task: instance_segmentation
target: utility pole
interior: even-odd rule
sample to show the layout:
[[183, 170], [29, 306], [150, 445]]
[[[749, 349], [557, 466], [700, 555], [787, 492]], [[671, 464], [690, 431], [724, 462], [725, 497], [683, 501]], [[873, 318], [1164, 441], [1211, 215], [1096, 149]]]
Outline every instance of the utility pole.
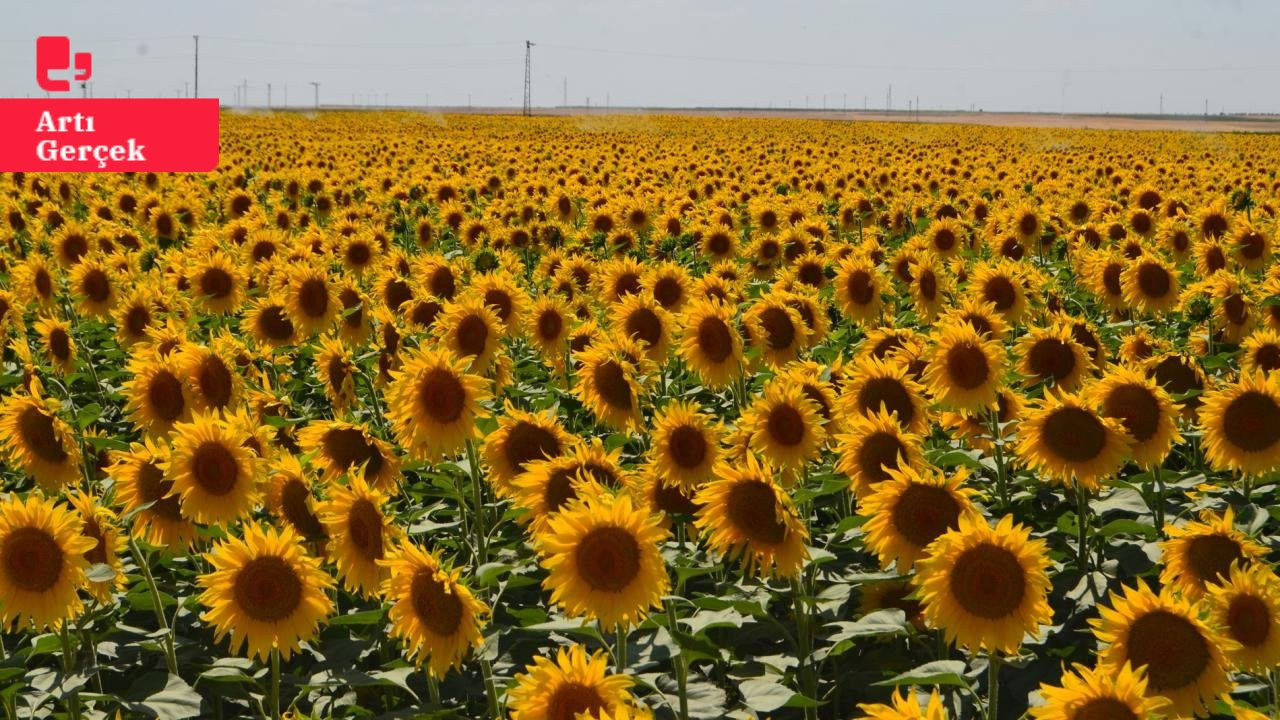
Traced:
[[530, 41], [526, 40], [526, 54], [524, 72], [523, 114], [527, 116], [531, 115], [531, 49], [534, 44]]
[[1164, 114], [1163, 105], [1163, 93], [1161, 93], [1160, 96], [1160, 103], [1159, 108], [1160, 106], [1159, 114], [1162, 115]]
[[842, 96], [842, 110], [847, 111], [848, 107], [847, 98], [847, 91]]
[[309, 83], [313, 86], [314, 92], [314, 105], [316, 110], [320, 109], [319, 108], [318, 95], [319, 83], [314, 81]]
[[248, 105], [248, 89], [247, 78], [242, 80], [243, 89], [241, 95], [242, 100], [242, 104], [246, 106]]
[[892, 85], [890, 84], [888, 88], [886, 99], [886, 112], [891, 112], [892, 108]]
[[286, 82], [283, 87], [283, 106], [286, 107], [288, 106], [288, 95], [287, 91], [288, 87]]
[[190, 83], [184, 81], [184, 85], [183, 94], [184, 97], [189, 97]]
[[199, 64], [198, 60], [199, 50], [199, 35], [193, 35], [195, 47], [194, 58], [194, 97], [199, 97]]
[[918, 122], [920, 115], [920, 106], [919, 97], [917, 94], [915, 101], [915, 107], [916, 119]]
[[568, 106], [567, 95], [567, 75], [563, 79], [563, 106], [566, 107]]
[[272, 87], [271, 83], [267, 83], [267, 108], [271, 110], [272, 102]]

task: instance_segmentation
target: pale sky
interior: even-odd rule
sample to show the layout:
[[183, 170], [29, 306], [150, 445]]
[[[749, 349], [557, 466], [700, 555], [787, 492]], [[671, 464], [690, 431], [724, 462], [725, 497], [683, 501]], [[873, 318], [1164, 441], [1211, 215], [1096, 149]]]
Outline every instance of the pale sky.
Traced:
[[521, 104], [525, 39], [533, 41], [533, 105], [560, 105], [567, 79], [569, 104], [684, 107], [702, 106], [823, 108], [884, 108], [890, 83], [895, 110], [918, 98], [924, 109], [1155, 113], [1160, 109], [1180, 113], [1225, 112], [1280, 112], [1280, 2], [1273, 0], [643, 0], [584, 2], [572, 0], [223, 0], [68, 0], [10, 3], [0, 15], [0, 97], [40, 96], [34, 77], [34, 41], [38, 35], [69, 35], [75, 50], [94, 53], [94, 96], [175, 97], [192, 81], [192, 34], [200, 34], [200, 94], [235, 101], [235, 86], [247, 80], [249, 103], [265, 106], [268, 82], [275, 102], [299, 106], [312, 104], [311, 81], [319, 82], [321, 104], [374, 103], [441, 106]]

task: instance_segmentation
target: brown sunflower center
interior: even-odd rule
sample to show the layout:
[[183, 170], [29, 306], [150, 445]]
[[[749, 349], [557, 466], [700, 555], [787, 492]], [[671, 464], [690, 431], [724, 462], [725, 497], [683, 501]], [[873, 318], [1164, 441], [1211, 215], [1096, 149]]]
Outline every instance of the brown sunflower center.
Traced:
[[335, 466], [341, 470], [346, 471], [363, 463], [367, 463], [365, 471], [367, 477], [371, 478], [377, 475], [383, 467], [384, 460], [376, 445], [369, 441], [364, 432], [355, 428], [340, 428], [329, 429], [323, 436], [323, 449], [325, 457]]
[[653, 347], [659, 343], [663, 334], [663, 328], [661, 320], [654, 311], [648, 308], [641, 307], [633, 311], [626, 317], [625, 326], [627, 332], [630, 336], [638, 338], [648, 346]]
[[1119, 296], [1123, 293], [1121, 282], [1122, 266], [1118, 263], [1113, 262], [1106, 265], [1102, 273], [1102, 284], [1107, 294], [1111, 296]]
[[105, 302], [109, 298], [111, 289], [110, 282], [105, 272], [98, 268], [94, 268], [86, 273], [82, 281], [82, 289], [84, 293], [92, 302], [99, 303]]
[[771, 486], [761, 480], [749, 480], [735, 484], [726, 498], [726, 511], [730, 521], [739, 533], [751, 542], [775, 545], [780, 544], [785, 540], [787, 532], [786, 526], [779, 517], [777, 499]]
[[546, 720], [575, 720], [585, 714], [593, 716], [604, 710], [608, 709], [596, 688], [577, 682], [565, 682], [558, 685], [546, 705]]
[[502, 447], [505, 458], [515, 473], [521, 473], [530, 462], [559, 455], [561, 451], [561, 444], [555, 433], [543, 426], [525, 421], [520, 421], [515, 424], [507, 435]]
[[1039, 340], [1031, 348], [1028, 354], [1028, 363], [1033, 374], [1043, 379], [1052, 378], [1055, 382], [1059, 382], [1071, 376], [1076, 367], [1076, 356], [1069, 344], [1059, 339], [1050, 337]]
[[448, 424], [456, 421], [462, 416], [466, 402], [466, 390], [460, 379], [450, 370], [443, 368], [437, 368], [430, 371], [420, 382], [418, 399], [420, 408], [434, 421], [441, 424]]
[[216, 441], [206, 441], [197, 447], [192, 455], [191, 464], [191, 472], [196, 482], [203, 491], [211, 495], [222, 496], [231, 492], [237, 484], [240, 474], [240, 467], [232, 451], [228, 449], [224, 443]]
[[922, 298], [927, 302], [931, 302], [935, 300], [937, 296], [937, 275], [931, 270], [926, 269], [920, 273], [917, 282], [917, 287]]
[[961, 509], [959, 504], [945, 488], [912, 482], [901, 494], [892, 509], [892, 523], [894, 528], [913, 545], [919, 548], [925, 547], [948, 530], [957, 528]]
[[240, 611], [259, 622], [274, 623], [290, 617], [301, 603], [303, 589], [301, 580], [292, 566], [281, 557], [266, 555], [250, 560], [236, 573], [233, 586], [236, 603]]
[[660, 278], [654, 283], [653, 292], [654, 299], [665, 308], [670, 309], [678, 304], [683, 295], [683, 287], [677, 278], [669, 276], [665, 276]]
[[869, 305], [874, 299], [874, 290], [871, 275], [864, 270], [858, 270], [851, 273], [846, 281], [848, 298], [856, 305]]
[[490, 332], [489, 327], [484, 318], [476, 314], [468, 314], [459, 321], [455, 333], [457, 347], [460, 353], [465, 356], [479, 356], [484, 353]]
[[733, 344], [731, 331], [725, 322], [717, 317], [707, 317], [700, 321], [697, 332], [697, 339], [699, 350], [713, 363], [722, 363], [732, 354]]
[[700, 506], [696, 504], [690, 496], [686, 494], [679, 485], [669, 485], [659, 479], [653, 483], [652, 498], [655, 506], [660, 510], [669, 514], [676, 514], [691, 515], [697, 512]]
[[484, 296], [484, 303], [488, 306], [494, 309], [497, 316], [503, 323], [508, 322], [514, 308], [514, 304], [510, 295], [504, 290], [497, 288], [492, 288], [485, 291]]
[[910, 393], [899, 379], [891, 377], [874, 377], [864, 383], [857, 396], [858, 405], [863, 413], [883, 411], [895, 413], [900, 424], [907, 425], [915, 419], [915, 407]]
[[371, 561], [383, 558], [384, 554], [383, 518], [380, 512], [368, 499], [361, 498], [352, 503], [347, 515], [347, 530], [351, 543], [359, 554]]
[[982, 290], [984, 300], [995, 305], [998, 311], [1006, 311], [1014, 305], [1018, 296], [1015, 288], [1010, 278], [998, 275], [988, 279], [984, 284]]
[[1104, 696], [1092, 698], [1077, 709], [1071, 716], [1071, 720], [1140, 720], [1127, 703], [1115, 697]]
[[130, 336], [134, 337], [138, 337], [142, 336], [151, 321], [151, 314], [148, 308], [143, 305], [135, 305], [126, 312], [124, 320], [124, 324]]
[[962, 552], [950, 568], [950, 590], [959, 605], [968, 613], [986, 619], [998, 619], [1007, 618], [1019, 608], [1025, 596], [1027, 581], [1024, 569], [1016, 556], [1006, 548], [991, 544], [980, 544]]
[[1143, 443], [1155, 436], [1161, 417], [1160, 405], [1155, 396], [1146, 388], [1141, 385], [1132, 384], [1117, 386], [1108, 393], [1103, 403], [1103, 411], [1106, 416], [1120, 419], [1126, 430], [1138, 443]]
[[231, 294], [233, 287], [233, 279], [226, 270], [216, 267], [210, 267], [202, 273], [199, 282], [201, 293], [216, 300], [224, 298]]
[[579, 575], [593, 590], [614, 593], [623, 591], [639, 574], [641, 557], [639, 544], [633, 535], [622, 527], [602, 526], [594, 529], [581, 538], [575, 551], [575, 564]]
[[171, 495], [173, 482], [165, 478], [163, 470], [151, 462], [147, 462], [140, 465], [137, 472], [137, 494], [141, 503], [152, 503], [147, 512], [164, 519], [173, 522], [182, 520], [180, 500], [176, 495]]
[[435, 570], [424, 568], [417, 570], [411, 585], [410, 596], [415, 615], [432, 633], [444, 637], [452, 636], [462, 624], [464, 607], [456, 592], [437, 579]]
[[264, 307], [259, 317], [258, 326], [267, 338], [276, 341], [286, 341], [292, 338], [294, 334], [294, 327], [292, 322], [285, 313], [284, 309], [276, 304]]
[[1274, 446], [1280, 439], [1280, 406], [1270, 394], [1255, 390], [1250, 390], [1241, 394], [1230, 402], [1223, 413], [1221, 424], [1222, 431], [1228, 441], [1237, 448], [1249, 453], [1261, 452]]
[[1244, 558], [1242, 548], [1236, 540], [1220, 534], [1208, 534], [1196, 536], [1188, 540], [1185, 550], [1186, 563], [1196, 579], [1203, 583], [1218, 583], [1228, 576], [1232, 564]]
[[671, 432], [667, 443], [668, 455], [677, 466], [684, 469], [693, 469], [699, 467], [707, 457], [708, 451], [708, 444], [702, 431], [696, 427], [689, 425], [680, 425]]
[[633, 402], [632, 390], [623, 367], [617, 361], [607, 360], [596, 367], [593, 371], [592, 376], [598, 393], [607, 405], [623, 410], [631, 410]]
[[322, 318], [329, 309], [329, 295], [326, 281], [320, 278], [308, 278], [301, 283], [297, 289], [298, 304], [304, 314], [311, 318]]
[[875, 484], [889, 478], [886, 468], [895, 469], [899, 467], [899, 455], [906, 455], [906, 448], [896, 434], [887, 432], [875, 432], [867, 437], [857, 451], [857, 462], [863, 476], [868, 483]]
[[793, 405], [784, 403], [771, 408], [767, 416], [766, 427], [770, 438], [773, 442], [788, 447], [798, 446], [804, 439], [806, 434], [805, 419], [801, 412]]
[[1158, 299], [1164, 298], [1171, 291], [1172, 283], [1168, 271], [1160, 265], [1155, 263], [1144, 263], [1138, 267], [1136, 279], [1138, 286], [1142, 293], [1149, 298]]
[[19, 414], [17, 424], [18, 432], [26, 449], [43, 461], [56, 464], [63, 462], [69, 457], [56, 431], [53, 417], [33, 406], [28, 406]]
[[89, 564], [107, 564], [109, 559], [107, 551], [105, 535], [101, 526], [97, 519], [91, 515], [84, 518], [81, 534], [85, 537], [96, 541], [96, 545], [85, 552], [84, 557]]
[[225, 407], [230, 404], [233, 386], [233, 377], [230, 371], [220, 358], [213, 356], [208, 356], [201, 362], [197, 372], [197, 381], [203, 396], [210, 405], [217, 408]]
[[1137, 669], [1146, 666], [1150, 690], [1156, 693], [1178, 689], [1194, 683], [1206, 669], [1211, 659], [1208, 644], [1198, 629], [1185, 618], [1164, 610], [1155, 610], [1136, 619], [1129, 628], [1127, 642], [1129, 662]]
[[1067, 406], [1054, 410], [1045, 421], [1039, 439], [1058, 457], [1070, 462], [1083, 463], [1097, 458], [1106, 447], [1107, 435], [1105, 426], [1093, 413], [1085, 409]]
[[362, 242], [354, 242], [348, 246], [346, 257], [349, 263], [358, 267], [362, 266], [368, 263], [372, 256], [371, 248], [366, 244]]
[[49, 349], [54, 358], [60, 361], [67, 361], [71, 355], [71, 340], [69, 335], [66, 330], [60, 327], [55, 327], [50, 332], [48, 338]]
[[309, 507], [310, 492], [306, 485], [295, 477], [284, 482], [281, 491], [281, 512], [293, 528], [306, 538], [314, 538], [323, 537], [326, 533], [322, 523]]
[[58, 582], [65, 561], [61, 547], [49, 533], [37, 527], [19, 527], [11, 532], [5, 541], [1, 552], [6, 579], [20, 590], [33, 593], [42, 593], [49, 590]]
[[972, 390], [981, 386], [987, 382], [991, 372], [990, 363], [983, 349], [972, 342], [962, 342], [950, 348], [946, 354], [945, 365], [950, 381], [963, 390]]
[[792, 347], [796, 338], [796, 330], [790, 316], [780, 307], [768, 307], [760, 315], [761, 322], [765, 331], [769, 348], [773, 350], [785, 350]]
[[1239, 594], [1232, 599], [1227, 610], [1227, 622], [1231, 638], [1249, 648], [1256, 648], [1262, 646], [1270, 636], [1272, 628], [1272, 621], [1267, 604], [1257, 596], [1245, 594]]
[[558, 311], [548, 310], [540, 314], [537, 321], [537, 330], [540, 338], [544, 341], [550, 342], [559, 339], [563, 330], [564, 324], [564, 320]]

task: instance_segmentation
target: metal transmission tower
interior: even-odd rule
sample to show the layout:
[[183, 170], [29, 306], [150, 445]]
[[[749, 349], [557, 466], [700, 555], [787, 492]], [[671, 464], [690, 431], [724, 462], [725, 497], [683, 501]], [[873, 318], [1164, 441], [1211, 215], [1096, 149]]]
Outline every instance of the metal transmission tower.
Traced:
[[534, 44], [530, 41], [526, 41], [526, 54], [524, 70], [523, 114], [527, 116], [531, 115], [531, 49]]

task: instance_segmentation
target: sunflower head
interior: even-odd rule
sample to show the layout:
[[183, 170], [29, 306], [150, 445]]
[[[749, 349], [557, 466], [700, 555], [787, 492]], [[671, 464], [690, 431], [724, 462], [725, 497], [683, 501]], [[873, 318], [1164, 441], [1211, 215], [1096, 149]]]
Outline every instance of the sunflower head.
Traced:
[[87, 555], [98, 547], [98, 540], [83, 533], [83, 519], [72, 510], [32, 493], [25, 500], [12, 496], [0, 503], [0, 594], [5, 600], [0, 606], [0, 621], [6, 627], [16, 624], [40, 630], [59, 627], [78, 613], [83, 605], [77, 591], [87, 584], [86, 570], [89, 565]]
[[777, 483], [773, 469], [748, 452], [743, 463], [721, 463], [715, 472], [715, 478], [699, 491], [695, 500], [701, 507], [696, 518], [697, 527], [706, 535], [711, 550], [741, 562], [747, 573], [793, 577], [799, 572], [808, 556], [806, 544], [808, 533], [790, 497]]

